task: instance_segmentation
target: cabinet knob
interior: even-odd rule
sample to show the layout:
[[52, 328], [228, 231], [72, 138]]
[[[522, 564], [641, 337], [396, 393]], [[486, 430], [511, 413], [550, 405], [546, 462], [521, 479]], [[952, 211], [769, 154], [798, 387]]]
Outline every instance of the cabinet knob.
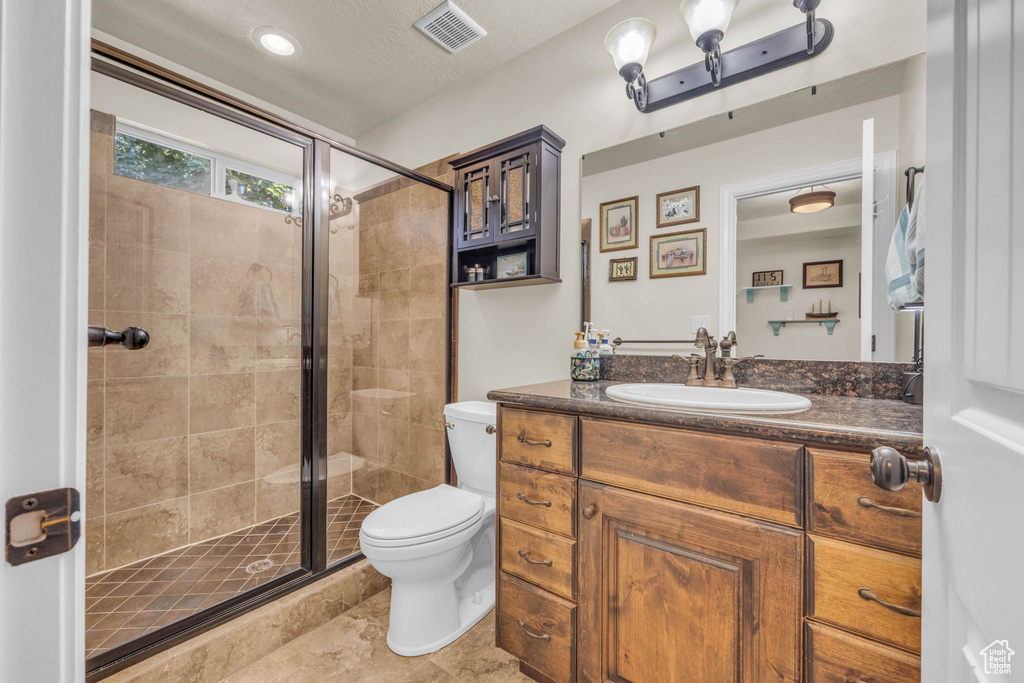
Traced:
[[585, 519], [592, 519], [596, 514], [597, 510], [595, 505], [589, 505], [584, 508], [582, 514]]
[[910, 461], [895, 449], [890, 447], [879, 447], [872, 451], [870, 469], [873, 482], [883, 490], [898, 491], [911, 481], [922, 483], [927, 499], [932, 502], [938, 502], [941, 492], [941, 462], [937, 451], [929, 447], [925, 448], [924, 459], [919, 461]]

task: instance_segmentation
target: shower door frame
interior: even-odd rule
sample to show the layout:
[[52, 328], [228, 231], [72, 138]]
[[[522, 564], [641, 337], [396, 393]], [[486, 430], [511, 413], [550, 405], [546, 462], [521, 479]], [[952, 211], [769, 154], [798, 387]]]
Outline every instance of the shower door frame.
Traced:
[[[327, 415], [330, 171], [330, 153], [333, 149], [448, 193], [448, 280], [450, 286], [451, 234], [454, 187], [329, 137], [115, 47], [93, 39], [91, 70], [303, 148], [302, 292], [301, 349], [301, 442], [300, 513], [301, 567], [293, 571], [86, 660], [87, 682], [91, 683], [111, 675], [363, 559], [361, 552], [327, 566]], [[449, 285], [447, 301], [446, 403], [454, 399], [454, 364], [452, 340], [456, 322], [454, 293]], [[452, 481], [451, 455], [446, 442], [444, 470], [447, 483]]]

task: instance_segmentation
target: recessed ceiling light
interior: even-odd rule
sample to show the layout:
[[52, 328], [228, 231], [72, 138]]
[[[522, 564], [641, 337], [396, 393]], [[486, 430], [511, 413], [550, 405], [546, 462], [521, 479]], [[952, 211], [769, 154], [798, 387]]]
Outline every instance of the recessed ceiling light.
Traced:
[[274, 54], [280, 56], [291, 56], [301, 54], [301, 47], [295, 38], [283, 31], [270, 27], [260, 27], [252, 30], [251, 37], [253, 43]]

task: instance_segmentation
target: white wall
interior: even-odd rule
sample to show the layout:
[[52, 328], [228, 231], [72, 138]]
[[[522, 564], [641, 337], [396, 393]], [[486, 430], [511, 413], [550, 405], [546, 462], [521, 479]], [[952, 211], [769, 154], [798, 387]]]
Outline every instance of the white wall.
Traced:
[[[796, 242], [778, 238], [739, 240], [737, 251], [737, 279], [736, 330], [740, 355], [762, 354], [769, 358], [823, 360], [860, 360], [860, 321], [858, 317], [858, 273], [860, 269], [860, 227], [858, 219], [857, 224], [839, 236], [819, 238]], [[802, 289], [802, 264], [808, 262], [843, 259], [844, 273], [842, 288]], [[826, 311], [830, 303], [840, 314], [832, 335], [828, 335], [825, 327], [811, 324], [798, 324], [781, 328], [777, 337], [766, 321], [786, 319], [786, 310], [791, 311], [793, 320], [802, 320], [813, 304], [816, 311], [820, 300]], [[793, 284], [787, 302], [781, 302], [778, 290], [757, 290], [754, 302], [747, 302], [745, 293], [738, 288], [751, 286], [751, 272], [782, 269], [785, 274], [786, 284]], [[741, 234], [744, 228], [742, 222], [739, 227]]]
[[[358, 146], [410, 167], [474, 148], [543, 122], [568, 141], [563, 154], [562, 201], [562, 284], [462, 293], [460, 309], [460, 399], [481, 398], [489, 389], [565, 377], [572, 333], [577, 327], [579, 304], [578, 222], [580, 218], [578, 168], [581, 154], [761, 101], [777, 95], [906, 58], [925, 51], [925, 0], [869, 0], [824, 3], [818, 14], [836, 24], [835, 38], [828, 50], [813, 60], [650, 114], [640, 114], [625, 97], [623, 84], [603, 47], [604, 36], [613, 23], [632, 16], [646, 16], [657, 24], [659, 34], [646, 69], [653, 78], [702, 59], [677, 12], [677, 3], [660, 0], [625, 0], [482, 76], [450, 90], [357, 140]], [[750, 0], [739, 4], [723, 47], [728, 49], [801, 22], [803, 17], [786, 0]]]
[[[862, 150], [862, 120], [875, 118], [875, 147], [880, 152], [898, 148], [899, 97], [893, 96], [729, 140], [583, 178], [581, 194], [581, 215], [599, 225], [599, 203], [623, 197], [639, 195], [639, 249], [593, 254], [592, 283], [592, 316], [599, 329], [611, 328], [613, 335], [629, 339], [692, 339], [691, 316], [711, 316], [710, 331], [718, 337], [729, 331], [719, 328], [719, 195], [721, 186], [857, 158]], [[649, 280], [649, 237], [694, 228], [707, 228], [707, 275]], [[694, 185], [701, 185], [700, 222], [657, 230], [655, 194]], [[636, 282], [607, 282], [608, 260], [637, 255], [639, 276]], [[646, 346], [628, 349], [629, 353], [679, 353], [679, 348]], [[741, 339], [743, 353], [767, 353], [762, 349]], [[859, 224], [859, 204], [854, 215]], [[852, 272], [855, 279], [859, 256]]]

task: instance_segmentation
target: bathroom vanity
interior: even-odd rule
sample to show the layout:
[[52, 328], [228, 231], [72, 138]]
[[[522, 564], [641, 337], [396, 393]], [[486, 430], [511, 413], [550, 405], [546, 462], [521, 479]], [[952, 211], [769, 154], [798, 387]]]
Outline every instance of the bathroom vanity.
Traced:
[[616, 401], [604, 393], [611, 382], [584, 384], [567, 380], [489, 393], [499, 406], [497, 645], [519, 658], [522, 672], [541, 682], [653, 681], [666, 682], [776, 681], [902, 683], [920, 680], [921, 537], [921, 489], [916, 483], [894, 493], [874, 486], [869, 471], [870, 450], [885, 444], [914, 459], [921, 456], [921, 408], [893, 400], [811, 394], [811, 408], [799, 413], [764, 415], [686, 412]]

